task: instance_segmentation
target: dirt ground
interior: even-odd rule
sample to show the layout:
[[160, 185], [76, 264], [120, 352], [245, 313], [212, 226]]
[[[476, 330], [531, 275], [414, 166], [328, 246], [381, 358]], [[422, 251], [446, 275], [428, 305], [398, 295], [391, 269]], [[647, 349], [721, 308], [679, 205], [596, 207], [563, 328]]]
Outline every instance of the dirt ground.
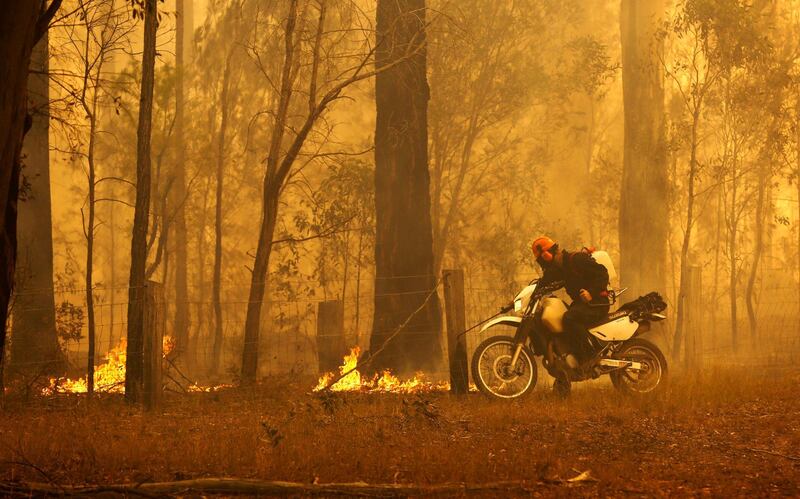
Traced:
[[[214, 394], [169, 395], [160, 414], [145, 414], [111, 395], [89, 403], [80, 395], [7, 401], [0, 415], [0, 480], [31, 481], [66, 485], [132, 483], [222, 476], [311, 483], [346, 482], [437, 484], [448, 482], [481, 483], [516, 480], [521, 485], [502, 492], [482, 492], [487, 496], [697, 496], [800, 496], [800, 371], [710, 370], [698, 377], [674, 376], [664, 393], [648, 399], [633, 399], [617, 394], [608, 384], [599, 382], [577, 389], [568, 401], [557, 400], [547, 389], [548, 380], [539, 380], [544, 387], [522, 401], [494, 402], [476, 394], [455, 398], [446, 394], [400, 395], [336, 394], [324, 397], [307, 393], [314, 380], [271, 380], [254, 389], [232, 389]], [[589, 480], [567, 481], [588, 471]]]

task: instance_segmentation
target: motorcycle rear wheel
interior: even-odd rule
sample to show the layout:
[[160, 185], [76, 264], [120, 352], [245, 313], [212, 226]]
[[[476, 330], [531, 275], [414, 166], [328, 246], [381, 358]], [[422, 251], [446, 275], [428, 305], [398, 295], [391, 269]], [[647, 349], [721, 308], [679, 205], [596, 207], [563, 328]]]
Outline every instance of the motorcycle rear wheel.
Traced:
[[537, 366], [532, 353], [527, 346], [523, 345], [517, 364], [513, 369], [510, 364], [516, 345], [512, 337], [505, 336], [495, 336], [487, 339], [478, 346], [473, 354], [471, 366], [473, 381], [482, 393], [493, 398], [508, 399], [521, 397], [531, 392], [537, 383]]
[[643, 395], [653, 393], [663, 386], [668, 374], [667, 362], [661, 350], [652, 342], [642, 338], [636, 338], [625, 342], [622, 348], [612, 356], [616, 359], [636, 361], [645, 365], [647, 370], [643, 373], [632, 373], [622, 369], [609, 373], [613, 386], [620, 392], [631, 395]]

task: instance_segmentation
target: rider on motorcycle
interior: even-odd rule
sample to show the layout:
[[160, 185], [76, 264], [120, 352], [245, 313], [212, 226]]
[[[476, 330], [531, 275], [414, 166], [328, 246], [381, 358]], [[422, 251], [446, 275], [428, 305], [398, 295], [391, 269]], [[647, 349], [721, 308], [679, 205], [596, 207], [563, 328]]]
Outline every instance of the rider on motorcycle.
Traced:
[[581, 363], [585, 362], [590, 354], [588, 342], [588, 328], [608, 315], [609, 305], [608, 293], [609, 277], [606, 267], [596, 262], [588, 249], [575, 252], [562, 251], [554, 240], [546, 236], [541, 236], [532, 243], [532, 250], [536, 261], [545, 273], [539, 282], [543, 284], [564, 280], [564, 288], [573, 301], [563, 318], [565, 338], [569, 343], [573, 352]]

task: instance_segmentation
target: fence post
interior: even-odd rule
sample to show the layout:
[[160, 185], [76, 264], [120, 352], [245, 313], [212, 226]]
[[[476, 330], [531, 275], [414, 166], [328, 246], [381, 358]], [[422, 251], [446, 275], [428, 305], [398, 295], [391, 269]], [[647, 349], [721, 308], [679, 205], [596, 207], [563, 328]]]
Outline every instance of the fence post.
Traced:
[[317, 308], [317, 336], [316, 340], [318, 356], [318, 364], [320, 372], [328, 372], [335, 371], [342, 363], [343, 358], [348, 352], [348, 346], [344, 335], [343, 312], [343, 302], [338, 300], [319, 302]]
[[468, 390], [468, 384], [469, 376], [465, 336], [460, 334], [466, 329], [465, 310], [464, 277], [463, 270], [445, 270], [443, 275], [446, 321], [448, 354], [450, 377], [450, 392], [456, 394], [466, 394]]
[[686, 313], [685, 354], [685, 364], [687, 369], [702, 369], [703, 330], [702, 317], [702, 269], [700, 265], [692, 264], [687, 267], [688, 290], [685, 300]]
[[147, 281], [145, 286], [143, 356], [143, 402], [146, 410], [154, 410], [160, 408], [163, 391], [162, 376], [163, 339], [166, 323], [166, 319], [163, 284], [153, 281]]

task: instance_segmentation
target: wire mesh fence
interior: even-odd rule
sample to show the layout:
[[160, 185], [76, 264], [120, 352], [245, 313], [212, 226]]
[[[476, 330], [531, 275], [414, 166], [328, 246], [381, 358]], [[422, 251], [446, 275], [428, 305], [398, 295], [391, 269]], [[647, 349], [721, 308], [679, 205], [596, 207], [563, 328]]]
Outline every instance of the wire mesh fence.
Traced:
[[[373, 330], [372, 319], [376, 297], [373, 276], [358, 282], [348, 281], [344, 297], [310, 280], [292, 283], [292, 289], [305, 289], [303, 296], [282, 291], [270, 293], [263, 303], [259, 342], [259, 376], [294, 374], [317, 375], [320, 369], [320, 335], [332, 337], [335, 344], [367, 350]], [[703, 289], [697, 299], [701, 304], [700, 330], [691, 332], [703, 336], [701, 356], [711, 362], [723, 362], [733, 359], [754, 365], [800, 361], [800, 303], [795, 282], [762, 282], [748, 308], [746, 296], [738, 296], [734, 303], [723, 293], [713, 294], [710, 287]], [[201, 374], [214, 372], [217, 377], [236, 377], [241, 360], [248, 303], [246, 288], [229, 287], [222, 290], [220, 327], [222, 340], [220, 367], [212, 369], [217, 320], [210, 285], [207, 289], [193, 289], [195, 298], [187, 302], [190, 320], [188, 344], [184, 353]], [[468, 327], [498, 313], [535, 275], [520, 275], [512, 282], [504, 282], [496, 278], [467, 270], [465, 274], [464, 313]], [[100, 364], [104, 355], [123, 344], [127, 329], [127, 287], [98, 287], [93, 289], [97, 359]], [[85, 367], [88, 339], [86, 319], [85, 290], [71, 289], [55, 292], [58, 328], [62, 331], [72, 328], [72, 339], [62, 343], [73, 371], [80, 372]], [[320, 327], [319, 312], [321, 305], [333, 301], [341, 302], [341, 328]], [[676, 307], [670, 302], [667, 322], [655, 332], [669, 351], [680, 347], [672, 344]], [[513, 334], [513, 328], [503, 326], [484, 332], [476, 331], [466, 336], [468, 357], [477, 345], [492, 334]], [[167, 296], [166, 301], [167, 335], [171, 335], [176, 303]], [[442, 319], [442, 331], [414, 331], [420, 335], [440, 334], [442, 353], [447, 350], [445, 323]], [[376, 294], [398, 298], [416, 294], [426, 296], [430, 289]], [[434, 276], [399, 276], [399, 281], [411, 277], [433, 280]], [[26, 312], [38, 312], [29, 303]], [[12, 320], [21, 311], [12, 309]], [[440, 285], [438, 292], [440, 300], [444, 298]], [[669, 289], [665, 296], [676, 296]], [[39, 290], [25, 290], [33, 294]]]

